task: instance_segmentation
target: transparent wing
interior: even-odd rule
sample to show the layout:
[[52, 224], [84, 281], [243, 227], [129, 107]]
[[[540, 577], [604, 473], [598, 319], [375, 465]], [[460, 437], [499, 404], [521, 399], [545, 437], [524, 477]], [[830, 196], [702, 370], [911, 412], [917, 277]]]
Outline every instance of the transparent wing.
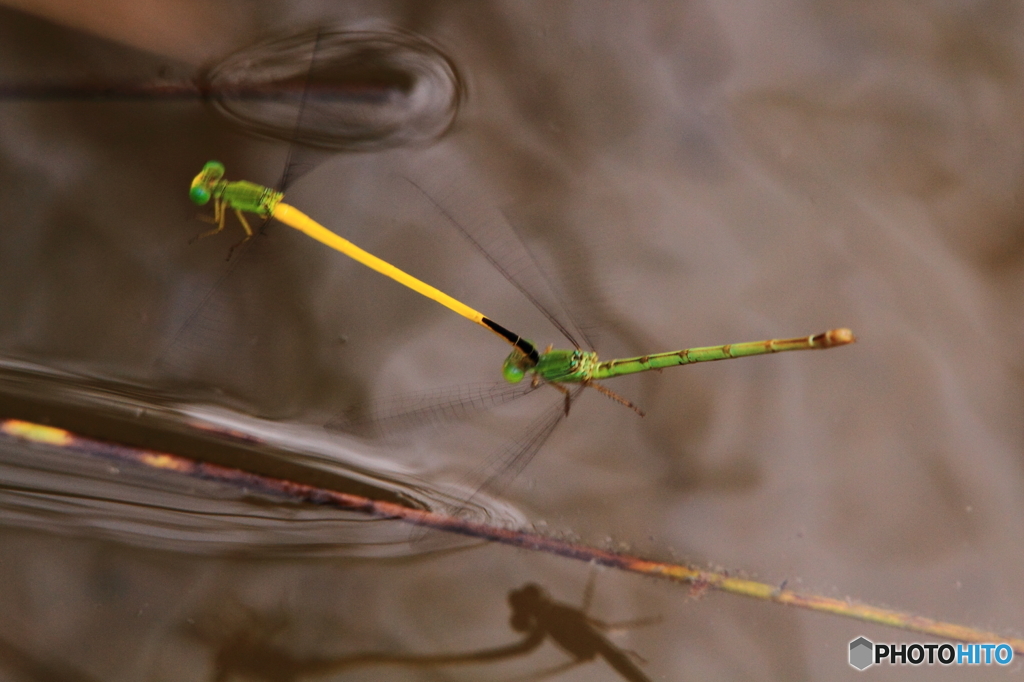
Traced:
[[511, 402], [531, 393], [541, 387], [525, 381], [518, 384], [503, 382], [473, 384], [446, 388], [426, 393], [394, 397], [356, 406], [338, 415], [325, 425], [327, 429], [371, 437], [380, 437], [397, 432], [432, 425], [442, 424], [448, 421], [472, 418], [476, 414]]
[[[604, 334], [615, 326], [615, 314], [607, 305], [606, 278], [604, 273], [599, 274], [590, 257], [590, 249], [580, 248], [578, 236], [563, 228], [572, 221], [566, 208], [554, 209], [539, 199], [540, 203], [518, 203], [501, 207], [501, 217], [522, 244], [536, 264], [539, 275], [556, 299], [572, 328], [576, 330], [586, 349], [593, 351], [605, 343]], [[530, 235], [543, 236], [543, 249], [533, 249]]]
[[462, 479], [462, 487], [473, 491], [462, 503], [462, 508], [468, 508], [472, 500], [482, 492], [498, 497], [533, 459], [567, 414], [567, 407], [575, 401], [586, 386], [576, 385], [568, 389], [568, 397], [543, 385], [501, 383], [453, 387], [430, 393], [387, 399], [356, 407], [337, 416], [325, 428], [364, 436], [385, 437], [398, 431], [443, 423], [454, 420], [471, 419], [482, 412], [511, 402], [542, 389], [550, 392], [551, 398], [538, 416], [517, 431], [517, 435], [500, 451], [469, 471]]
[[[332, 153], [322, 148], [309, 147], [301, 142], [305, 125], [309, 115], [308, 106], [313, 88], [313, 83], [318, 61], [321, 57], [320, 50], [324, 35], [322, 30], [317, 30], [312, 41], [312, 46], [301, 84], [301, 94], [291, 134], [291, 142], [286, 159], [284, 171], [276, 187], [282, 193], [304, 175], [311, 171]], [[269, 222], [269, 217], [264, 225]]]
[[456, 197], [452, 187], [444, 197], [436, 188], [427, 185], [423, 177], [403, 178], [440, 216], [466, 240], [525, 297], [529, 300], [574, 347], [593, 350], [592, 343], [564, 302], [564, 297], [559, 295], [558, 288], [539, 266], [535, 257], [520, 234], [499, 211], [488, 211], [486, 215], [479, 211], [463, 220], [447, 207], [458, 205], [466, 208], [465, 213], [470, 214], [472, 208], [479, 205], [479, 199]]
[[[214, 386], [227, 395], [263, 402], [262, 396], [276, 393], [281, 396], [292, 394], [295, 379], [304, 374], [300, 368], [319, 361], [321, 340], [303, 333], [308, 310], [294, 304], [307, 295], [308, 284], [302, 273], [312, 270], [323, 256], [312, 242], [293, 230], [272, 230], [248, 242], [243, 257], [236, 256], [220, 273], [197, 273], [177, 283], [174, 297], [167, 301], [166, 343], [153, 363], [169, 383], [186, 383], [205, 387]], [[282, 348], [294, 351], [292, 355], [282, 354]]]
[[[473, 494], [467, 502], [480, 493], [485, 492], [498, 497], [518, 475], [524, 470], [558, 426], [567, 416], [567, 404], [564, 396], [558, 396], [557, 402], [553, 404], [523, 430], [518, 437], [501, 452], [474, 469], [466, 477], [467, 483], [477, 485]], [[572, 405], [586, 387], [581, 384], [569, 388], [568, 405]]]

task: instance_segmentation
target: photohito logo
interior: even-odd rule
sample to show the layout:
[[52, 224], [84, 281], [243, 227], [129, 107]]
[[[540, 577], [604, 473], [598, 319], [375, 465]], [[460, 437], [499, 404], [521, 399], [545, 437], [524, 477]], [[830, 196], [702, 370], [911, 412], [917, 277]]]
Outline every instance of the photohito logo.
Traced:
[[950, 665], [1007, 665], [1013, 661], [1014, 652], [1010, 645], [1003, 643], [958, 644], [944, 643], [876, 644], [864, 637], [859, 637], [849, 643], [849, 662], [852, 667], [862, 671], [874, 664], [909, 665], [933, 664]]

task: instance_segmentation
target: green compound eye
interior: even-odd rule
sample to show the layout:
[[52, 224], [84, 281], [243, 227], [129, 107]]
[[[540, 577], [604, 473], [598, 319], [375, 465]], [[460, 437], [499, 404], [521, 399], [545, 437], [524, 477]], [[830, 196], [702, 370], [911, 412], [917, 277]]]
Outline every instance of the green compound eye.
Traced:
[[201, 205], [208, 203], [211, 197], [210, 193], [206, 187], [199, 185], [191, 187], [189, 194], [190, 199], [196, 204]]

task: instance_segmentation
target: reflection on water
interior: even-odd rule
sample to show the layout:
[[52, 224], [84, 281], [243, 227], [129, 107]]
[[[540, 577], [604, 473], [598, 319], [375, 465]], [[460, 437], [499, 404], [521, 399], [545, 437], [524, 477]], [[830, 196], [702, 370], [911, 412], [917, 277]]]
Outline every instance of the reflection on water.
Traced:
[[[285, 496], [249, 489], [242, 478], [236, 485], [141, 466], [117, 454], [122, 445], [102, 443], [103, 438], [152, 449], [171, 446], [203, 462], [415, 508], [445, 510], [457, 505], [468, 517], [501, 518], [508, 510], [500, 506], [464, 508], [463, 500], [420, 484], [389, 460], [377, 460], [347, 450], [315, 429], [269, 427], [237, 414], [161, 405], [134, 387], [88, 380], [11, 363], [0, 367], [0, 411], [5, 416], [79, 427], [96, 441], [85, 441], [82, 447], [35, 445], [0, 435], [0, 508], [7, 525], [94, 535], [139, 545], [195, 553], [223, 553], [277, 555], [400, 556], [439, 549], [445, 542], [410, 543], [411, 531], [401, 524], [289, 501]], [[446, 547], [461, 544], [451, 537]]]
[[624, 679], [634, 682], [642, 682], [648, 679], [631, 659], [628, 652], [623, 651], [610, 642], [600, 631], [613, 627], [586, 615], [592, 593], [593, 582], [589, 582], [585, 594], [583, 606], [579, 609], [551, 600], [542, 587], [532, 583], [510, 593], [507, 599], [512, 609], [511, 624], [514, 630], [529, 633], [529, 636], [548, 636], [574, 660], [550, 672], [555, 673], [600, 657]]
[[420, 35], [398, 31], [380, 32], [322, 29], [272, 39], [243, 49], [225, 59], [206, 75], [215, 108], [243, 130], [283, 141], [333, 150], [360, 150], [420, 144], [438, 139], [453, 123], [463, 98], [464, 86], [452, 61]]
[[504, 660], [527, 655], [549, 640], [573, 658], [569, 662], [530, 674], [524, 679], [544, 679], [600, 658], [623, 679], [632, 682], [648, 682], [648, 678], [632, 659], [636, 654], [622, 650], [611, 642], [601, 631], [650, 623], [646, 621], [610, 626], [587, 615], [593, 590], [593, 571], [580, 608], [552, 600], [544, 589], [532, 582], [509, 592], [507, 599], [511, 611], [509, 625], [516, 632], [525, 633], [521, 640], [506, 645], [457, 653], [425, 654], [361, 652], [336, 656], [294, 654], [275, 642], [285, 636], [289, 624], [288, 617], [282, 613], [262, 614], [230, 600], [217, 614], [207, 611], [190, 621], [183, 631], [214, 650], [212, 680], [218, 682], [239, 679], [273, 682], [291, 682], [337, 674], [350, 669], [372, 667], [403, 667], [424, 669], [449, 666], [492, 665]]

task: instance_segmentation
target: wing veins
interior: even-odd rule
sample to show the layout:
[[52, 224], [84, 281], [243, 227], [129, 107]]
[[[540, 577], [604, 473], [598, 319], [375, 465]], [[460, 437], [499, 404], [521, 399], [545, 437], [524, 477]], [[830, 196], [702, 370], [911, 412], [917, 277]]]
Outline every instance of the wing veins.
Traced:
[[357, 405], [336, 416], [324, 426], [330, 430], [366, 435], [384, 436], [391, 432], [407, 430], [444, 422], [470, 418], [479, 412], [511, 402], [531, 393], [539, 387], [526, 382], [519, 384], [498, 382], [454, 386], [427, 393], [406, 395]]
[[[525, 469], [557, 427], [567, 416], [564, 406], [564, 399], [560, 397], [556, 409], [552, 408], [549, 413], [540, 415], [523, 431], [524, 435], [509, 446], [499, 455], [491, 458], [468, 475], [469, 479], [487, 477], [476, 488], [464, 505], [484, 491], [497, 496]], [[570, 389], [569, 400], [571, 404], [578, 398], [585, 386], [581, 384]]]
[[[453, 225], [495, 269], [541, 312], [546, 319], [576, 348], [582, 347], [564, 323], [553, 313], [501, 263], [485, 248], [476, 237], [443, 206], [437, 201], [421, 186], [409, 177], [402, 177], [415, 188], [433, 205], [435, 209]], [[524, 249], [527, 259], [536, 271], [541, 271], [532, 254], [522, 242], [518, 233], [513, 230], [516, 239]], [[540, 273], [543, 280], [548, 283], [547, 277]]]

